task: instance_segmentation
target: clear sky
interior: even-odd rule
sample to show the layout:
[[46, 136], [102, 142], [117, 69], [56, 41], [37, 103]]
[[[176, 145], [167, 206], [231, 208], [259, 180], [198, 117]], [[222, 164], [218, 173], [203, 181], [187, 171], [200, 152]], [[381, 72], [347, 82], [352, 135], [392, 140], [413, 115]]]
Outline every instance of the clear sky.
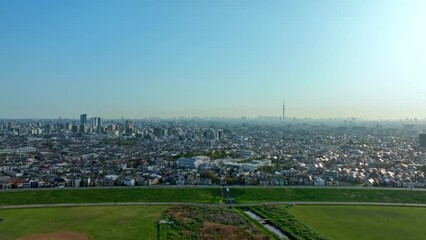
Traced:
[[34, 0], [26, 1], [0, 0], [0, 118], [51, 118], [64, 117], [77, 118], [81, 112], [106, 118], [131, 118], [189, 116], [281, 116], [282, 98], [286, 100], [287, 116], [320, 118], [329, 117], [356, 117], [372, 119], [396, 119], [410, 117], [426, 118], [426, 1], [322, 0], [300, 1], [201, 0], [187, 1], [181, 0], [121, 1]]

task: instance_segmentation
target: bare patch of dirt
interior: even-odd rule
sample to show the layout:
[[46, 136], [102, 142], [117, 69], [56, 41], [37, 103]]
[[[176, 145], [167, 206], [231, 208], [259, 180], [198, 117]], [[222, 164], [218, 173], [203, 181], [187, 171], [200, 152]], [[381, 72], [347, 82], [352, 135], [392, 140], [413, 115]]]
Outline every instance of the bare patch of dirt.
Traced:
[[191, 221], [191, 218], [192, 212], [186, 208], [180, 206], [175, 209], [169, 209], [169, 215], [170, 213], [173, 217], [174, 218], [185, 223], [187, 223]]
[[261, 236], [255, 236], [251, 234], [245, 229], [241, 227], [232, 226], [220, 224], [210, 223], [204, 223], [202, 228], [200, 230], [200, 238], [204, 240], [215, 239], [231, 240], [252, 239], [254, 240], [267, 239], [267, 237]]
[[27, 236], [25, 237], [17, 239], [19, 240], [88, 240], [88, 238], [86, 235], [76, 232], [53, 232], [51, 233], [43, 234], [39, 234]]

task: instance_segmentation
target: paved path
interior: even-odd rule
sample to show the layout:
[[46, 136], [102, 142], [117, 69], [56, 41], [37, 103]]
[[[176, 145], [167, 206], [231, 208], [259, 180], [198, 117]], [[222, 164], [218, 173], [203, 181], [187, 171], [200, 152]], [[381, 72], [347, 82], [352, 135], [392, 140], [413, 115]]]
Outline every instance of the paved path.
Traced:
[[124, 202], [102, 203], [72, 203], [50, 204], [42, 204], [20, 205], [16, 205], [0, 206], [0, 210], [3, 209], [12, 209], [35, 208], [41, 208], [64, 207], [74, 207], [97, 206], [132, 206], [143, 205], [141, 206], [150, 205], [188, 205], [211, 206], [221, 206], [225, 207], [229, 206], [238, 207], [245, 207], [267, 205], [288, 205], [292, 204], [299, 205], [347, 205], [370, 206], [393, 206], [416, 207], [426, 207], [426, 204], [402, 203], [394, 203], [372, 202], [313, 202], [305, 201], [301, 202], [295, 201], [297, 202], [267, 202], [245, 203], [224, 204], [214, 203], [199, 203], [177, 202]]

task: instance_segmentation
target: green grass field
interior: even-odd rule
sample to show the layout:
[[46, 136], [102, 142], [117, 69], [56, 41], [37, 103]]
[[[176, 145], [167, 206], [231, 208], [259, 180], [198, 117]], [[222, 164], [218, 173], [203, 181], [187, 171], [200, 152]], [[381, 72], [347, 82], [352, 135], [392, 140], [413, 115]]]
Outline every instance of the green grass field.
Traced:
[[0, 205], [13, 205], [36, 204], [63, 203], [88, 203], [111, 202], [196, 202], [219, 202], [221, 197], [221, 188], [205, 188], [201, 189], [179, 188], [136, 188], [132, 189], [126, 188], [116, 188], [114, 189], [89, 189], [67, 190], [26, 191], [10, 192], [0, 192]]
[[295, 206], [290, 208], [290, 212], [295, 215], [297, 219], [319, 232], [336, 240], [345, 239], [354, 239], [373, 240], [382, 239], [397, 240], [402, 239], [406, 240], [425, 239], [426, 233], [426, 208], [404, 207], [388, 207], [366, 206]]
[[252, 202], [275, 201], [324, 201], [347, 202], [378, 202], [401, 203], [426, 203], [426, 191], [413, 191], [405, 190], [397, 191], [393, 190], [371, 189], [346, 189], [324, 188], [231, 188], [231, 195], [238, 202]]
[[138, 239], [158, 239], [157, 222], [168, 206], [123, 206], [115, 207], [81, 207], [59, 208], [29, 209], [0, 210], [0, 240], [10, 240], [29, 235], [43, 233], [58, 231], [74, 231], [82, 233], [88, 236], [90, 240], [127, 239], [131, 240]]
[[275, 227], [280, 229], [289, 239], [296, 240], [330, 240], [330, 238], [318, 232], [299, 221], [295, 216], [288, 211], [288, 207], [271, 206], [263, 205], [259, 206], [250, 207], [249, 210], [255, 213], [264, 219], [267, 219], [269, 223]]
[[[21, 191], [8, 191], [0, 192], [0, 205], [46, 204], [53, 203], [86, 203], [109, 202], [194, 202], [219, 203], [222, 197], [221, 188], [137, 188], [91, 189], [67, 190]], [[343, 202], [347, 201], [354, 202], [379, 202], [402, 203], [426, 203], [426, 191], [417, 191], [403, 190], [399, 191], [375, 189], [344, 189], [322, 188], [246, 188], [231, 187], [231, 197], [237, 202], [243, 203], [248, 202], [281, 201], [332, 201]]]
[[[157, 222], [169, 206], [151, 206], [121, 206], [85, 207], [22, 209], [0, 210], [0, 240], [10, 240], [29, 235], [58, 231], [73, 231], [85, 234], [92, 240], [101, 239], [145, 239], [158, 239]], [[299, 220], [315, 230], [336, 240], [349, 239], [423, 239], [426, 234], [426, 217], [426, 208], [404, 207], [352, 206], [306, 206], [296, 205], [289, 210]]]

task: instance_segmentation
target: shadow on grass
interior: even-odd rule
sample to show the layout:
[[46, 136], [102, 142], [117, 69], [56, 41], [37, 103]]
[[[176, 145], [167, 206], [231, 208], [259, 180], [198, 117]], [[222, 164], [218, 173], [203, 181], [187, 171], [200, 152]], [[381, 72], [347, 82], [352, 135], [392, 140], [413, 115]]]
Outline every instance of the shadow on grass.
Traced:
[[220, 202], [222, 198], [222, 196], [220, 188], [215, 188], [211, 189], [211, 195], [210, 202], [213, 203], [220, 203]]

